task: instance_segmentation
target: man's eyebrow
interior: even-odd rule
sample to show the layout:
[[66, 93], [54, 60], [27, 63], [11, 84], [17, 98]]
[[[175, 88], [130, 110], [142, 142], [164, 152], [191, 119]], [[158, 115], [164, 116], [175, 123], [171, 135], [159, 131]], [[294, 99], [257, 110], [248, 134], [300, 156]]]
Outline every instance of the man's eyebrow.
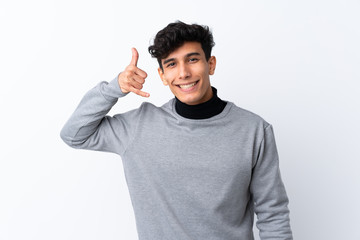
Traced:
[[175, 58], [172, 58], [164, 60], [163, 65], [164, 65], [170, 62], [175, 60]]
[[[196, 52], [192, 52], [187, 54], [186, 53], [186, 57], [190, 57], [196, 55], [196, 56], [200, 56], [200, 53]], [[175, 58], [172, 58], [164, 60], [163, 65], [164, 65], [175, 60]]]
[[200, 55], [200, 53], [196, 52], [191, 52], [193, 53], [189, 53], [185, 56], [188, 57], [196, 55]]

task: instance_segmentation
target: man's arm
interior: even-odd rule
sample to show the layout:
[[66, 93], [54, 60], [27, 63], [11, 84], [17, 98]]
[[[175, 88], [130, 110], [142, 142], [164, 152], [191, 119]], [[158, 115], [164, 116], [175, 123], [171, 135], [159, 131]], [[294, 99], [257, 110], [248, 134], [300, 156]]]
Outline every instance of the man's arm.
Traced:
[[264, 136], [260, 146], [258, 158], [253, 169], [252, 182], [250, 188], [254, 202], [254, 210], [258, 217], [257, 226], [260, 232], [260, 238], [263, 240], [293, 240], [289, 219], [288, 198], [280, 175], [278, 155], [272, 125], [267, 125], [264, 130]]
[[132, 51], [133, 55], [130, 65], [114, 79], [108, 83], [104, 81], [100, 83], [94, 88], [87, 92], [74, 112], [61, 130], [60, 136], [68, 145], [75, 148], [79, 148], [103, 151], [113, 152], [121, 154], [125, 151], [126, 147], [135, 131], [137, 123], [139, 119], [140, 110], [136, 109], [123, 114], [119, 114], [112, 117], [106, 115], [119, 98], [125, 96], [127, 93], [132, 92], [145, 97], [150, 95], [140, 90], [145, 81], [147, 74], [136, 66], [137, 65], [138, 55], [137, 51], [133, 47]]

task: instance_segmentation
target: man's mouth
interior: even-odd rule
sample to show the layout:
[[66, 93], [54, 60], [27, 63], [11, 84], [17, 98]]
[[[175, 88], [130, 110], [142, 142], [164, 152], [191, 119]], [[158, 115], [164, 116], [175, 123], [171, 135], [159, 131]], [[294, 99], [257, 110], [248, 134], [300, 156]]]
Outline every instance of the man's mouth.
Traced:
[[182, 89], [188, 89], [192, 87], [198, 83], [200, 81], [195, 81], [197, 82], [189, 83], [191, 84], [177, 85]]

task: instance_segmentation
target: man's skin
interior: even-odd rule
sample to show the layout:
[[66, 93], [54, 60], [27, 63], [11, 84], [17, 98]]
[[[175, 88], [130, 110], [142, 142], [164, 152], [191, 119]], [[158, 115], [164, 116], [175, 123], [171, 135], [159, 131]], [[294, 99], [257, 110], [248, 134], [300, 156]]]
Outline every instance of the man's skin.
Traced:
[[[213, 75], [216, 67], [216, 58], [212, 55], [207, 62], [203, 48], [202, 50], [200, 42], [185, 42], [183, 45], [176, 49], [165, 58], [161, 60], [163, 66], [158, 68], [159, 75], [164, 85], [169, 86], [174, 95], [181, 101], [189, 105], [196, 105], [210, 100], [213, 94], [210, 82], [210, 75]], [[139, 55], [136, 49], [132, 47], [132, 58], [130, 63], [122, 73], [118, 77], [118, 83], [123, 93], [133, 92], [144, 97], [149, 97], [151, 94], [141, 91], [147, 75], [146, 72], [137, 67]]]

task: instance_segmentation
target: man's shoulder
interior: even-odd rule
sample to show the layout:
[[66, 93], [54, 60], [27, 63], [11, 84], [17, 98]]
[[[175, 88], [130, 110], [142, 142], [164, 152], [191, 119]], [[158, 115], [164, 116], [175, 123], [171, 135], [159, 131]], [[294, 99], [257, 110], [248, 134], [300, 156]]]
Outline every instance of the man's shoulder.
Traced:
[[133, 115], [137, 115], [138, 117], [147, 118], [160, 118], [165, 116], [165, 117], [171, 114], [171, 106], [172, 100], [169, 100], [168, 102], [160, 106], [157, 106], [153, 103], [145, 101], [146, 102], [142, 102], [140, 106], [125, 113], [126, 114]]
[[236, 105], [236, 104], [232, 102], [231, 102], [226, 103], [231, 105], [230, 117], [235, 119], [243, 124], [247, 125], [248, 126], [260, 126], [264, 128], [268, 127], [270, 124], [263, 117], [256, 113], [252, 111]]
[[159, 106], [155, 105], [154, 103], [148, 102], [147, 101], [142, 103], [139, 108], [140, 109], [143, 111], [149, 112], [152, 113], [156, 113], [158, 111], [169, 111], [171, 109], [172, 105], [174, 99], [172, 99], [167, 102]]

